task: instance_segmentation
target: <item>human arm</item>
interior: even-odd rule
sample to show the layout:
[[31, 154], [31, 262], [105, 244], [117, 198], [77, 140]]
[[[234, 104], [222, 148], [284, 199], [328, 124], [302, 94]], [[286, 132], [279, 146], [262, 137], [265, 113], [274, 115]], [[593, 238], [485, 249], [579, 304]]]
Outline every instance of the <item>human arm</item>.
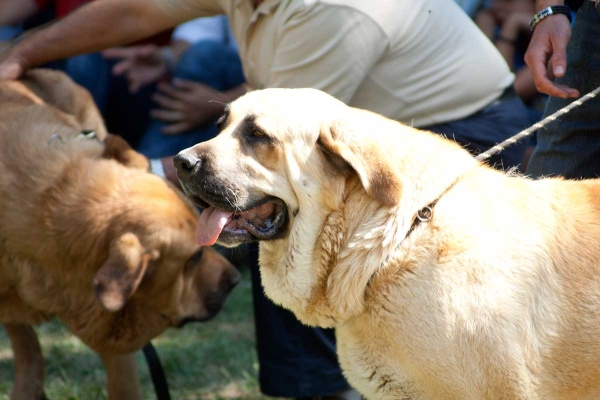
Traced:
[[[567, 66], [566, 48], [571, 36], [570, 22], [566, 16], [558, 14], [546, 17], [536, 25], [525, 56], [525, 61], [532, 72], [534, 81], [538, 91], [554, 96], [564, 98], [579, 96], [579, 92], [575, 89], [553, 82], [554, 78], [564, 76]], [[565, 1], [549, 0], [537, 0], [536, 5], [538, 11], [550, 6], [562, 5]]]
[[[151, 0], [96, 0], [81, 7], [71, 14], [49, 26], [29, 34], [8, 51], [0, 64], [0, 79], [16, 79], [27, 69], [50, 61], [99, 50], [135, 41], [172, 27], [184, 21], [186, 17], [183, 13], [176, 14], [168, 12]], [[199, 15], [189, 15], [190, 19]]]
[[0, 26], [8, 26], [21, 24], [24, 21], [38, 12], [38, 6], [35, 0], [0, 0]]

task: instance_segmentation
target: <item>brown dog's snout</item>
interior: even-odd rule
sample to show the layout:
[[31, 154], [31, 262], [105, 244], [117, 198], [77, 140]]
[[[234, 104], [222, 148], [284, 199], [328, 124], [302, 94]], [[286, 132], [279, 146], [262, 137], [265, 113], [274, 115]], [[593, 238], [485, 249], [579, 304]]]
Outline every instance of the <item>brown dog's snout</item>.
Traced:
[[206, 310], [212, 315], [216, 314], [222, 307], [228, 295], [237, 284], [239, 283], [241, 275], [233, 266], [232, 268], [224, 272], [221, 277], [218, 286], [218, 290], [208, 293], [204, 298], [204, 305]]
[[237, 269], [233, 267], [226, 273], [222, 276], [220, 284], [221, 290], [228, 293], [240, 282], [241, 276]]
[[201, 158], [191, 152], [181, 151], [174, 159], [174, 164], [180, 176], [185, 176], [194, 174], [201, 166]]

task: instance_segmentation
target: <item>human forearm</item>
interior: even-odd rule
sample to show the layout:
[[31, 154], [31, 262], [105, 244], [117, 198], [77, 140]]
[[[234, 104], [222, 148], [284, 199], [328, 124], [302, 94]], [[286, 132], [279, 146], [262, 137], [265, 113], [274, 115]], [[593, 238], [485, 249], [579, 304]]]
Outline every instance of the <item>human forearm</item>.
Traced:
[[175, 25], [179, 22], [166, 15], [150, 1], [144, 0], [97, 0], [80, 8], [70, 15], [45, 28], [33, 31], [11, 49], [5, 59], [17, 61], [24, 70], [46, 62], [134, 41], [151, 35], [162, 30]]
[[34, 15], [38, 10], [37, 3], [33, 0], [0, 0], [0, 26], [18, 25], [28, 18]]
[[564, 5], [564, 0], [536, 0], [536, 10], [538, 11], [550, 6]]

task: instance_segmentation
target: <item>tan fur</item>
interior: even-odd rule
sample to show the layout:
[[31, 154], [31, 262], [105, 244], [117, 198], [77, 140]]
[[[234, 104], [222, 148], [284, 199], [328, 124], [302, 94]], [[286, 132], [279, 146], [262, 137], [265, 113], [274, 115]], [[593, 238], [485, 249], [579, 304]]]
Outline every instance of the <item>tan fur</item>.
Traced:
[[[278, 197], [288, 206], [290, 225], [283, 238], [260, 242], [260, 269], [265, 292], [271, 299], [289, 309], [305, 324], [336, 328], [339, 359], [349, 382], [370, 399], [442, 399], [446, 400], [517, 399], [600, 399], [600, 180], [566, 181], [559, 179], [534, 180], [507, 175], [480, 164], [458, 145], [431, 133], [419, 131], [363, 110], [352, 109], [321, 92], [308, 89], [273, 89], [252, 92], [232, 103], [223, 133], [213, 140], [184, 151], [199, 158], [215, 182], [223, 182], [248, 198]], [[439, 197], [431, 221], [423, 223], [407, 236], [418, 211]], [[248, 115], [271, 138], [270, 142], [249, 140], [245, 128]], [[196, 190], [190, 182], [187, 192]]]
[[[206, 247], [201, 254], [195, 242], [195, 230], [198, 213], [179, 191], [165, 181], [147, 172], [147, 160], [129, 148], [122, 139], [107, 134], [100, 116], [87, 93], [61, 73], [39, 70], [28, 73], [23, 82], [0, 82], [0, 179], [0, 275], [0, 323], [4, 323], [12, 339], [16, 372], [12, 399], [38, 399], [43, 393], [43, 361], [35, 334], [30, 326], [57, 316], [79, 338], [101, 356], [107, 368], [108, 392], [111, 399], [140, 398], [133, 353], [169, 327], [179, 326], [189, 320], [204, 320], [216, 313], [240, 275], [233, 266], [214, 250]], [[81, 130], [94, 130], [105, 143], [96, 140], [77, 138]], [[52, 135], [60, 135], [59, 139], [50, 139]]]

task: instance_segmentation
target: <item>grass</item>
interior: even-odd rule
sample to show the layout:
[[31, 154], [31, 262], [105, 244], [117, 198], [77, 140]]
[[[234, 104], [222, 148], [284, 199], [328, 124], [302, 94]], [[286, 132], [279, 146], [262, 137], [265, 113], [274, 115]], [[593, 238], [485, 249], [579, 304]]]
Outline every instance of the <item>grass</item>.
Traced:
[[[220, 314], [213, 320], [200, 324], [189, 324], [180, 330], [170, 329], [153, 341], [164, 367], [173, 399], [264, 399], [259, 390], [257, 381], [258, 365], [256, 356], [250, 278], [248, 271], [243, 269], [241, 282], [231, 295]], [[36, 327], [43, 350], [46, 362], [45, 392], [51, 400], [93, 400], [106, 398], [104, 369], [98, 356], [77, 339], [58, 321], [52, 321]], [[3, 329], [0, 329], [0, 400], [8, 400], [13, 381], [12, 354], [9, 341]], [[144, 399], [156, 399], [147, 367], [142, 354], [137, 352], [138, 366]]]

